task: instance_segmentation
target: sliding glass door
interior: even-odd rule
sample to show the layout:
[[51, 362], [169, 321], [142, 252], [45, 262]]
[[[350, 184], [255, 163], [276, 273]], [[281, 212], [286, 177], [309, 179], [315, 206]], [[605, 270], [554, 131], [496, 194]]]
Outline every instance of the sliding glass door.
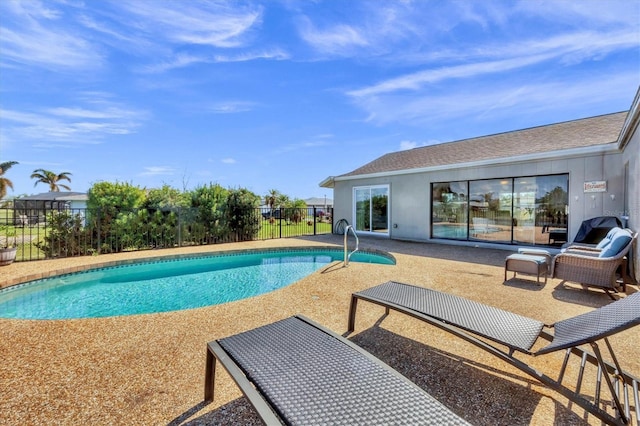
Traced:
[[355, 202], [354, 217], [354, 224], [356, 231], [366, 232], [389, 233], [389, 214], [388, 210], [389, 186], [384, 186], [380, 186], [360, 187], [354, 188], [354, 198]]
[[433, 184], [432, 189], [432, 225], [431, 236], [437, 238], [467, 239], [468, 233], [468, 182], [464, 181], [460, 182], [450, 182]]
[[470, 196], [469, 211], [470, 209], [470, 239], [495, 242], [507, 243], [511, 242], [512, 213], [512, 179], [493, 179], [489, 180], [471, 181], [469, 190]]
[[568, 207], [568, 174], [493, 179], [431, 183], [431, 237], [440, 238], [534, 245], [560, 245], [567, 240]]

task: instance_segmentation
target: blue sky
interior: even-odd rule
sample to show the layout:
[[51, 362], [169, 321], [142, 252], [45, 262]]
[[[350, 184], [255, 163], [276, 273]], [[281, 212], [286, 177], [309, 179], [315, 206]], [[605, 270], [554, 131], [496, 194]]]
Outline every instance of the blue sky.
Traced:
[[346, 173], [386, 153], [404, 149], [628, 110], [640, 83], [640, 1], [376, 1], [218, 1], [118, 0], [3, 1], [0, 9], [0, 161], [19, 161], [6, 175], [15, 185], [9, 196], [45, 192], [49, 189], [29, 178], [35, 168], [72, 173], [71, 189], [84, 192], [97, 181], [121, 181], [152, 189], [167, 184], [182, 190], [214, 182], [233, 189], [242, 187], [264, 196], [271, 188], [295, 198], [332, 196], [332, 192], [317, 185], [326, 177]]

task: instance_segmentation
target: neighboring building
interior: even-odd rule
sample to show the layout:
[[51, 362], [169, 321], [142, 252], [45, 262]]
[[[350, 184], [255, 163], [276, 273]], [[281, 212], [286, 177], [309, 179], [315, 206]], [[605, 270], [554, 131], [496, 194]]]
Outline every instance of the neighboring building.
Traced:
[[[334, 221], [345, 218], [360, 233], [398, 239], [475, 245], [486, 244], [556, 246], [573, 238], [583, 220], [599, 216], [618, 216], [627, 227], [637, 231], [640, 226], [640, 177], [639, 90], [629, 111], [610, 114], [515, 131], [389, 153], [349, 173], [325, 179], [319, 186], [334, 189]], [[634, 250], [635, 271], [639, 271], [638, 250]]]
[[44, 210], [85, 209], [88, 198], [87, 193], [73, 192], [48, 192], [39, 194], [17, 198], [13, 200], [14, 210], [14, 217], [16, 221], [20, 221], [25, 224], [35, 224], [44, 220]]
[[321, 198], [319, 197], [315, 197], [309, 198], [304, 200], [308, 208], [308, 212], [309, 216], [313, 216], [315, 210], [316, 216], [330, 217], [330, 213], [333, 206], [333, 200], [326, 197]]
[[333, 206], [333, 200], [329, 198], [325, 197], [322, 198], [318, 197], [312, 197], [314, 198], [309, 198], [304, 200], [308, 208], [309, 207], [314, 207], [318, 209], [325, 209], [323, 210], [331, 209]]

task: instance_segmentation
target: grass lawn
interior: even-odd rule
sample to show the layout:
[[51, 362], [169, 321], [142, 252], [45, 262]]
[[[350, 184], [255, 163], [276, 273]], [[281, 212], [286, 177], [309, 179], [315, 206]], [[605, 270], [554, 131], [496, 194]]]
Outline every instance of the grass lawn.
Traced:
[[[274, 219], [272, 224], [269, 220], [262, 221], [262, 226], [258, 234], [257, 239], [261, 240], [266, 239], [270, 239], [284, 237], [291, 237], [314, 234], [314, 224], [312, 220], [310, 224], [305, 220], [298, 223], [294, 223], [283, 219]], [[315, 234], [326, 234], [331, 233], [331, 223], [321, 222], [317, 221], [315, 224]]]

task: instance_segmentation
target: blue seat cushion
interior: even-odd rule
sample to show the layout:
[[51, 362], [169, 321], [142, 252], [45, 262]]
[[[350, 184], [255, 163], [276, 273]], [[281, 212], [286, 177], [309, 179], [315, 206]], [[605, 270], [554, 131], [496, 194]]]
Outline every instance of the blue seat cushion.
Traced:
[[606, 235], [596, 246], [597, 249], [603, 249], [607, 247], [611, 242], [613, 238], [613, 236], [617, 234], [617, 232], [623, 230], [619, 227], [615, 227], [610, 229]]
[[624, 230], [619, 230], [613, 237], [608, 245], [600, 252], [599, 257], [613, 257], [619, 254], [631, 241], [632, 237], [628, 231]]

